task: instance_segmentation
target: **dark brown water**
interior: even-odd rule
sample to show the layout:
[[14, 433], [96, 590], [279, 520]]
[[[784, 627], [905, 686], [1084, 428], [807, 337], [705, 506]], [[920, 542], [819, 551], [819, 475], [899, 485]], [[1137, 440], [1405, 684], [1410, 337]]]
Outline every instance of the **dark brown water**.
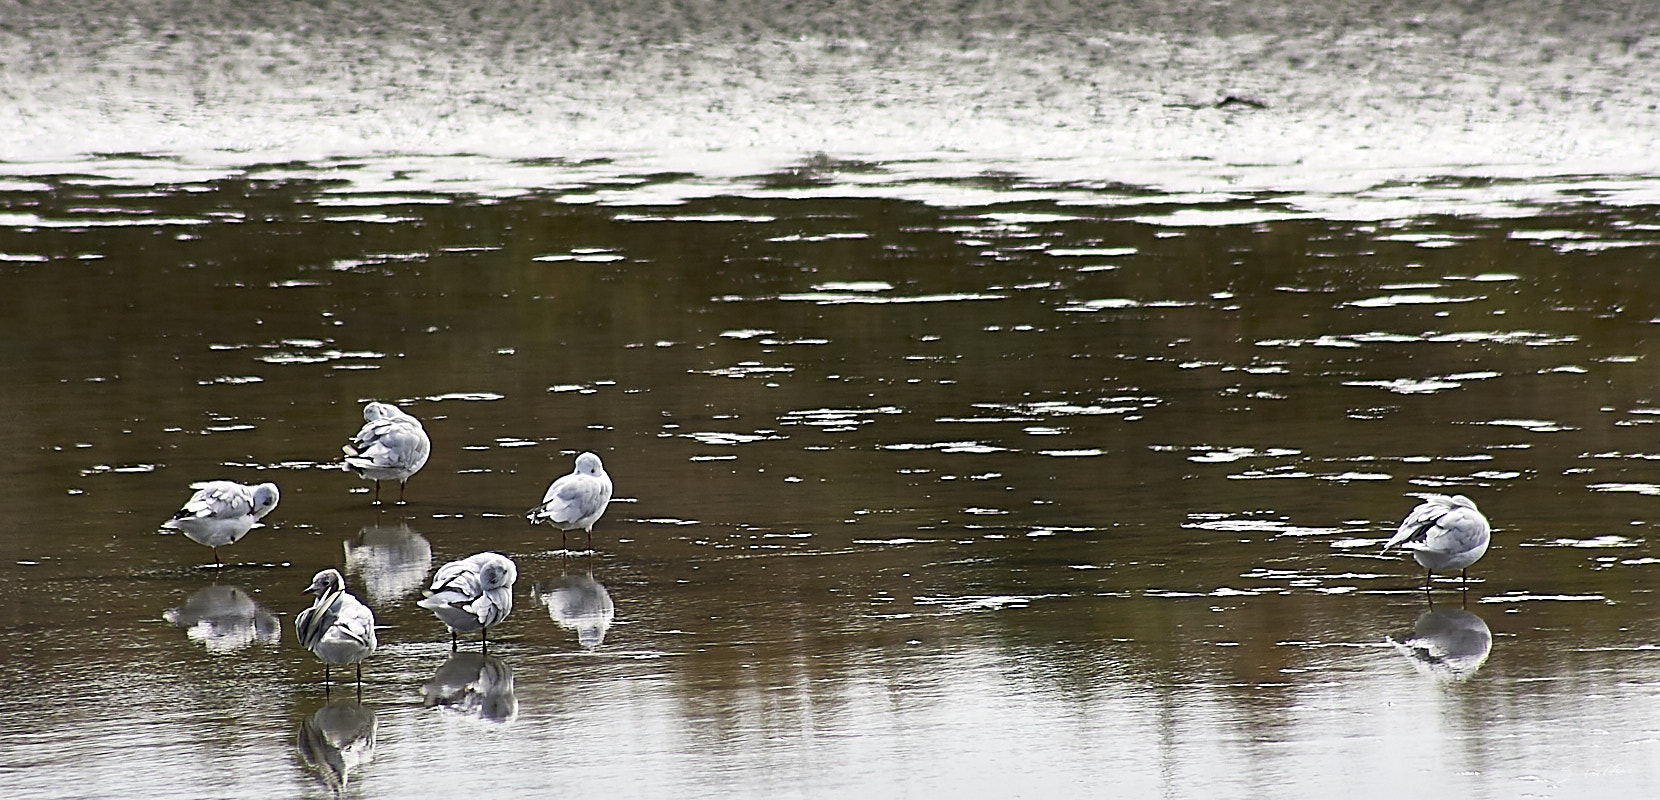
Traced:
[[[607, 155], [593, 126], [570, 149], [540, 141], [540, 157], [471, 149], [473, 125], [523, 117], [482, 113], [423, 148], [396, 137], [291, 161], [285, 119], [234, 115], [208, 97], [176, 148], [148, 139], [146, 80], [172, 79], [189, 42], [214, 64], [245, 58], [210, 21], [182, 18], [172, 39], [143, 13], [74, 35], [72, 14], [7, 29], [8, 48], [54, 48], [63, 69], [21, 73], [7, 95], [57, 98], [33, 112], [74, 128], [68, 82], [111, 69], [147, 41], [160, 61], [105, 97], [114, 126], [9, 154], [0, 175], [0, 347], [0, 781], [7, 797], [397, 797], [467, 790], [536, 797], [972, 797], [1647, 796], [1660, 784], [1655, 525], [1660, 489], [1650, 335], [1660, 314], [1660, 209], [1644, 167], [1576, 173], [1540, 153], [1595, 159], [1584, 140], [1527, 108], [1474, 125], [1448, 108], [1388, 130], [1504, 145], [1503, 158], [1378, 168], [1364, 159], [1252, 161], [1236, 133], [1272, 150], [1272, 128], [1390, 122], [1353, 104], [1324, 115], [1173, 107], [1132, 135], [1211, 144], [1238, 157], [1198, 161], [1184, 143], [1149, 160], [1009, 154], [981, 128], [965, 147], [864, 137], [859, 148], [699, 146], [641, 123]], [[1482, 63], [1545, 89], [1608, 87], [1603, 106], [1578, 105], [1581, 128], [1633, 132], [1614, 78], [1645, 74], [1648, 38], [1620, 39], [1618, 19], [1550, 19], [1576, 46], [1452, 53], [1471, 82]], [[1431, 605], [1416, 564], [1378, 548], [1422, 491], [1469, 494], [1495, 523], [1494, 544], [1468, 585], [1438, 579]], [[435, 565], [488, 548], [518, 561], [516, 607], [482, 659], [413, 603]], [[383, 626], [361, 690], [324, 678], [291, 629], [313, 572], [338, 566]], [[426, 421], [434, 452], [402, 506], [371, 507], [368, 484], [341, 470], [338, 455], [368, 399], [392, 400]], [[276, 481], [282, 504], [214, 570], [208, 549], [157, 530], [197, 480]], [[584, 449], [601, 454], [618, 490], [589, 551], [568, 551], [521, 515]], [[1258, 35], [1314, 53], [1343, 52], [1364, 20], [1305, 20], [1271, 36], [1232, 18], [1169, 46], [1215, 73]], [[1504, 41], [1510, 28], [1431, 18], [1373, 22], [1399, 49]], [[764, 66], [768, 87], [812, 62], [765, 24], [733, 51]], [[961, 46], [979, 63], [1043, 50], [995, 18]], [[840, 108], [868, 127], [913, 128], [865, 78]], [[298, 36], [325, 75], [348, 68], [332, 35], [311, 39], [245, 20], [261, 47]], [[687, 35], [651, 27], [645, 51], [721, 55], [686, 9]], [[305, 99], [278, 67], [270, 84], [219, 77], [234, 99]], [[536, 71], [463, 37], [428, 57]], [[1028, 142], [1048, 131], [1000, 93], [991, 114]], [[369, 118], [418, 117], [420, 100], [377, 94]], [[1414, 634], [1448, 651], [1434, 669], [1405, 655]], [[705, 88], [731, 104], [758, 100], [747, 85]], [[980, 85], [971, 71], [940, 74], [936, 87]], [[1177, 24], [1145, 10], [1127, 30]], [[595, 76], [570, 92], [624, 92]], [[103, 145], [126, 129], [141, 153]], [[1540, 65], [1601, 64], [1565, 77]], [[454, 98], [432, 75], [414, 89]], [[728, 123], [775, 113], [727, 108]]]

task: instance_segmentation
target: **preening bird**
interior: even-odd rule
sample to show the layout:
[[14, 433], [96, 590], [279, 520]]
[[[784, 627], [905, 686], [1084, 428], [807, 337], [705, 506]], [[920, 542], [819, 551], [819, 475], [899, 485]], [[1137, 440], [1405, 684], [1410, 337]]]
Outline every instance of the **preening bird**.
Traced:
[[437, 571], [425, 596], [416, 604], [431, 611], [451, 630], [453, 651], [457, 632], [481, 631], [481, 642], [487, 643], [487, 629], [503, 621], [511, 613], [513, 603], [512, 590], [517, 577], [516, 565], [511, 559], [494, 552], [484, 552], [443, 565]]
[[1417, 563], [1426, 568], [1426, 589], [1435, 570], [1459, 570], [1467, 583], [1467, 569], [1484, 555], [1490, 543], [1490, 527], [1488, 521], [1471, 500], [1462, 495], [1422, 494], [1423, 502], [1412, 510], [1401, 524], [1396, 533], [1384, 546], [1385, 552], [1393, 546], [1410, 551]]
[[273, 482], [253, 486], [221, 480], [192, 485], [197, 490], [172, 518], [162, 523], [161, 527], [180, 531], [191, 540], [213, 548], [216, 565], [223, 567], [217, 553], [217, 548], [235, 543], [245, 536], [258, 522], [275, 508], [279, 501], [279, 489]]
[[328, 678], [329, 664], [357, 664], [357, 681], [361, 686], [361, 662], [375, 651], [377, 643], [373, 611], [348, 592], [341, 572], [331, 568], [318, 572], [306, 591], [316, 596], [313, 604], [300, 612], [295, 621], [296, 633], [301, 644], [325, 663], [325, 682]]
[[396, 480], [400, 483], [398, 504], [404, 504], [404, 492], [406, 481], [424, 466], [430, 454], [430, 440], [420, 421], [392, 404], [381, 402], [370, 402], [363, 409], [364, 425], [343, 448], [345, 468], [375, 482], [374, 504], [380, 504], [380, 480]]
[[569, 531], [579, 529], [587, 532], [588, 546], [592, 546], [592, 526], [606, 510], [613, 494], [613, 484], [599, 457], [592, 452], [585, 452], [577, 457], [574, 471], [555, 480], [548, 488], [541, 503], [527, 511], [527, 519], [533, 524], [547, 522], [562, 530], [562, 547]]

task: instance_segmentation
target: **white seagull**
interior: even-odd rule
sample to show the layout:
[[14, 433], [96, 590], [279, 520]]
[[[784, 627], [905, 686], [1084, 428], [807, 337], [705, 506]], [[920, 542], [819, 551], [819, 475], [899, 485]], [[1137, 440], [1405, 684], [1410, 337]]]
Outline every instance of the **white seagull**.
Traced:
[[317, 573], [306, 591], [315, 595], [314, 603], [296, 616], [295, 627], [299, 642], [325, 663], [325, 681], [327, 683], [329, 664], [357, 664], [357, 681], [361, 686], [361, 662], [375, 651], [377, 644], [373, 611], [345, 590], [345, 581], [340, 572], [331, 568]]
[[421, 469], [427, 461], [430, 453], [430, 440], [419, 420], [391, 404], [382, 402], [370, 402], [363, 409], [364, 425], [343, 449], [346, 469], [356, 472], [361, 478], [375, 481], [374, 505], [380, 503], [380, 480], [396, 480], [400, 481], [399, 504], [404, 504], [404, 487], [408, 479]]
[[278, 487], [272, 482], [253, 486], [227, 481], [211, 481], [192, 485], [197, 491], [172, 518], [162, 523], [161, 527], [180, 531], [191, 540], [213, 548], [216, 565], [223, 567], [216, 548], [235, 543], [245, 536], [259, 521], [277, 506], [279, 499]]
[[451, 630], [453, 651], [457, 632], [481, 631], [481, 642], [487, 645], [487, 628], [502, 622], [512, 610], [512, 589], [517, 577], [516, 565], [511, 559], [494, 552], [483, 552], [444, 565], [437, 571], [425, 596], [416, 604], [431, 611]]
[[592, 526], [605, 511], [612, 497], [613, 485], [598, 456], [590, 452], [585, 452], [577, 457], [574, 471], [555, 480], [548, 488], [541, 503], [527, 512], [527, 518], [532, 524], [547, 522], [562, 530], [562, 547], [570, 530], [582, 529], [588, 534], [588, 547], [592, 546]]
[[1396, 533], [1384, 546], [1384, 550], [1395, 547], [1411, 551], [1417, 563], [1426, 568], [1426, 590], [1434, 570], [1459, 570], [1467, 583], [1467, 568], [1483, 556], [1490, 544], [1490, 525], [1471, 500], [1462, 495], [1451, 496], [1435, 494], [1420, 495], [1424, 501], [1412, 510], [1399, 527]]

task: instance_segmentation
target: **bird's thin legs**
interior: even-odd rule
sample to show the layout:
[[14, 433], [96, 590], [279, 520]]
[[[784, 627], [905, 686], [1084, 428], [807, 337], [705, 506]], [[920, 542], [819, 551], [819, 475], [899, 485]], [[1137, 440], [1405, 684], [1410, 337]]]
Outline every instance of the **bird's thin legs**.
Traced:
[[381, 505], [380, 492], [380, 480], [374, 480], [375, 488], [375, 495], [372, 504], [377, 505]]
[[406, 504], [404, 496], [406, 481], [400, 481], [399, 496], [397, 503], [398, 505], [402, 505]]

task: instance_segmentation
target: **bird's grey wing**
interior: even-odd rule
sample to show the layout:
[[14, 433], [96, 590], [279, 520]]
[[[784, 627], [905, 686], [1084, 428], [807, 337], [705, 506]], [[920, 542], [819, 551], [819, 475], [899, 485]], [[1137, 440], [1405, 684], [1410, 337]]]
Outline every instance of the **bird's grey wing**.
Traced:
[[477, 571], [469, 561], [463, 560], [449, 563], [440, 568], [426, 592], [427, 596], [416, 602], [421, 606], [429, 609], [447, 605], [462, 605], [475, 599], [482, 594]]
[[360, 465], [387, 468], [411, 466], [424, 460], [431, 444], [420, 426], [394, 418], [368, 423], [364, 429], [347, 449], [348, 462], [356, 462]]
[[1480, 546], [1490, 535], [1488, 524], [1478, 513], [1468, 508], [1455, 508], [1440, 516], [1425, 533], [1424, 548], [1433, 550], [1454, 553], [1469, 551]]
[[178, 516], [187, 517], [222, 519], [230, 519], [248, 514], [252, 509], [252, 499], [246, 488], [234, 483], [224, 482], [216, 482], [205, 487], [189, 500]]
[[339, 608], [340, 612], [334, 627], [336, 634], [356, 641], [372, 651], [379, 645], [374, 628], [375, 622], [372, 611], [366, 606], [354, 599], [348, 603], [343, 595]]
[[489, 626], [498, 623], [509, 615], [512, 609], [512, 593], [510, 588], [488, 590], [470, 605], [469, 609], [484, 625]]
[[560, 522], [567, 522], [579, 519], [596, 507], [602, 491], [597, 482], [585, 475], [573, 475], [561, 479], [552, 486], [545, 497], [542, 506], [546, 515]]
[[1384, 550], [1414, 542], [1422, 542], [1437, 523], [1438, 518], [1446, 511], [1444, 506], [1426, 502], [1414, 508], [1400, 525], [1395, 534], [1384, 546]]
[[308, 649], [315, 649], [333, 623], [334, 614], [332, 604], [326, 605], [320, 601], [301, 611], [296, 620], [296, 634], [301, 644]]

